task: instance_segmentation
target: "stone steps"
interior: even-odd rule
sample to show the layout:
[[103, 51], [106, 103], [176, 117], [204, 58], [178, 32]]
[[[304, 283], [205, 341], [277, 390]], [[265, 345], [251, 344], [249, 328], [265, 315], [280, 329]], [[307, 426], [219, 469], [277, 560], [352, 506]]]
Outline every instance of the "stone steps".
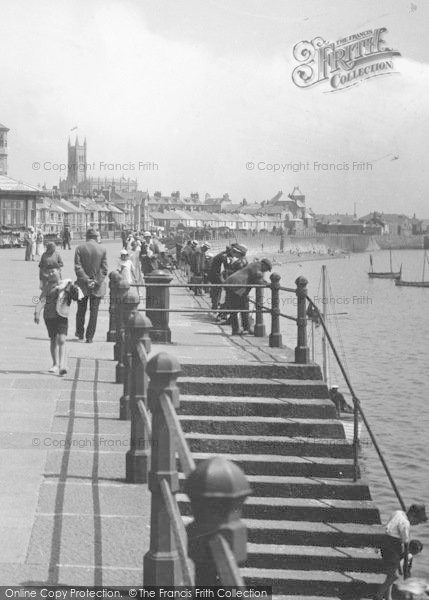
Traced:
[[182, 394], [180, 398], [180, 407], [177, 414], [185, 415], [192, 414], [196, 415], [225, 416], [246, 416], [269, 417], [335, 419], [336, 415], [335, 407], [330, 399], [287, 398], [241, 397], [203, 395], [195, 396]]
[[[288, 476], [352, 478], [353, 476], [353, 460], [349, 459], [322, 457], [291, 456], [273, 455], [233, 454], [225, 454], [219, 453], [218, 455], [235, 462], [241, 467], [246, 474], [254, 475]], [[194, 453], [194, 458], [197, 463], [210, 457], [210, 454], [200, 453]]]
[[[241, 570], [247, 586], [272, 585], [274, 594], [297, 600], [368, 598], [375, 593], [377, 585], [383, 580], [382, 563], [375, 549], [385, 537], [378, 510], [372, 502], [367, 484], [361, 480], [353, 481], [353, 449], [336, 414], [317, 365], [232, 365], [186, 365], [178, 381], [181, 392], [179, 418], [196, 463], [217, 454], [237, 463], [245, 472], [252, 490], [252, 496], [246, 499], [242, 513], [248, 536], [248, 557]], [[177, 499], [185, 524], [191, 520], [190, 503], [184, 491], [184, 476], [180, 475], [180, 490]]]
[[310, 437], [263, 435], [224, 435], [192, 432], [185, 435], [191, 452], [207, 452], [216, 454], [221, 452], [235, 454], [266, 454], [273, 453], [277, 455], [312, 456], [340, 458], [352, 458], [353, 448], [349, 441], [342, 439], [326, 439]]
[[355, 571], [378, 573], [382, 572], [382, 564], [374, 548], [344, 548], [312, 546], [302, 546], [248, 543], [248, 558], [244, 566], [248, 568], [264, 568], [268, 563], [273, 568], [287, 570], [310, 570], [347, 571], [352, 567]]
[[[290, 521], [297, 521], [341, 523], [353, 520], [354, 523], [365, 524], [379, 523], [380, 518], [379, 513], [371, 501], [358, 501], [327, 499], [278, 498], [274, 497], [256, 497], [250, 496], [246, 501], [243, 508], [243, 517], [253, 519], [281, 520], [286, 518]], [[187, 496], [179, 493], [176, 497], [183, 515], [192, 515], [190, 503]]]
[[248, 378], [218, 377], [185, 377], [178, 378], [178, 386], [181, 394], [205, 395], [216, 396], [222, 395], [227, 396], [245, 397], [250, 396], [282, 398], [328, 398], [328, 391], [326, 386], [323, 382], [316, 380], [283, 379], [279, 378], [265, 379], [258, 377]]
[[320, 381], [322, 377], [320, 366], [316, 364], [305, 365], [289, 364], [280, 364], [272, 363], [264, 364], [260, 363], [252, 364], [245, 364], [235, 363], [233, 364], [185, 364], [181, 365], [182, 373], [182, 377], [199, 377], [222, 378], [226, 377], [231, 378], [255, 378], [255, 377], [268, 379], [273, 378], [305, 380], [316, 380]]
[[284, 419], [272, 417], [237, 416], [180, 415], [179, 416], [182, 427], [185, 433], [198, 432], [203, 433], [225, 435], [265, 435], [331, 438], [345, 439], [344, 426], [336, 419]]
[[332, 596], [333, 593], [342, 598], [349, 598], [355, 600], [361, 599], [363, 593], [365, 598], [376, 593], [378, 585], [384, 580], [384, 575], [371, 573], [344, 572], [321, 570], [299, 570], [263, 569], [243, 568], [241, 571], [247, 585], [252, 586], [272, 585], [274, 594], [283, 594], [287, 593], [289, 597], [293, 598], [295, 594], [312, 594], [318, 597]]

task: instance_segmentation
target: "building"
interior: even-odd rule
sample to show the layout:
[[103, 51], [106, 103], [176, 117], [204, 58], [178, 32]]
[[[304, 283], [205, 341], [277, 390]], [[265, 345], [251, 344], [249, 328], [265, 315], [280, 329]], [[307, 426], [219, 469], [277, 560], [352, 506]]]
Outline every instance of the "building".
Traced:
[[2, 124], [0, 124], [0, 175], [4, 175], [7, 176], [8, 166], [8, 153], [7, 134], [10, 130]]
[[62, 194], [70, 194], [75, 195], [81, 193], [89, 196], [102, 193], [108, 198], [113, 191], [126, 192], [133, 192], [137, 191], [138, 184], [137, 179], [108, 177], [88, 177], [87, 146], [86, 137], [83, 144], [79, 144], [79, 140], [77, 136], [73, 145], [68, 139], [67, 156], [68, 160], [67, 165], [67, 179], [59, 181], [59, 189]]
[[22, 229], [35, 224], [36, 220], [36, 200], [40, 197], [41, 193], [38, 189], [32, 186], [28, 185], [4, 175], [0, 174], [0, 223], [2, 227], [13, 229]]

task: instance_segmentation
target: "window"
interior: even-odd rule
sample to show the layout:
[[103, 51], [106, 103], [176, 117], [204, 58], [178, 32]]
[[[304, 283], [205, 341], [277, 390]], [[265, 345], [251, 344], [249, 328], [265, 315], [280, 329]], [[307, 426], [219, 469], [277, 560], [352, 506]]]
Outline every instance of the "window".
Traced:
[[0, 200], [0, 220], [2, 225], [21, 227], [26, 225], [25, 205], [25, 201], [21, 200]]

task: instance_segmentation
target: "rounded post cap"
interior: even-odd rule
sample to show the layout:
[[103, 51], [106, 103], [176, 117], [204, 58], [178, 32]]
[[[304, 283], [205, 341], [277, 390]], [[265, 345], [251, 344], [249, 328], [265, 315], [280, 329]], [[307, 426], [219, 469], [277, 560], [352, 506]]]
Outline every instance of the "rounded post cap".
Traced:
[[280, 281], [281, 277], [278, 273], [273, 272], [270, 276], [270, 279], [272, 283], [278, 283]]
[[125, 280], [121, 277], [117, 285], [118, 288], [121, 293], [125, 293], [126, 291], [130, 289], [130, 284]]
[[146, 370], [149, 376], [152, 377], [155, 375], [169, 374], [173, 375], [181, 373], [181, 368], [179, 363], [177, 359], [173, 356], [165, 352], [160, 352], [149, 360], [147, 365]]
[[192, 500], [200, 498], [214, 498], [237, 499], [246, 497], [251, 494], [251, 489], [244, 473], [237, 465], [220, 456], [216, 456], [205, 460], [198, 464], [197, 468], [189, 476], [185, 483], [186, 492]]
[[[123, 301], [127, 304], [134, 304], [138, 305], [140, 301], [140, 298], [138, 293], [136, 289], [127, 284], [128, 287], [127, 287]], [[122, 287], [119, 288], [122, 289]]]
[[299, 276], [295, 281], [295, 284], [298, 286], [304, 287], [305, 286], [308, 284], [308, 280], [304, 277], [303, 276]]
[[152, 323], [150, 319], [145, 315], [141, 312], [135, 310], [128, 319], [128, 326], [132, 328], [141, 328], [148, 329], [152, 328]]
[[112, 285], [119, 285], [120, 282], [122, 278], [119, 272], [117, 271], [111, 271], [109, 274], [109, 278], [111, 286]]
[[145, 279], [163, 279], [169, 282], [173, 279], [172, 275], [169, 272], [161, 270], [158, 269], [153, 271], [145, 276]]

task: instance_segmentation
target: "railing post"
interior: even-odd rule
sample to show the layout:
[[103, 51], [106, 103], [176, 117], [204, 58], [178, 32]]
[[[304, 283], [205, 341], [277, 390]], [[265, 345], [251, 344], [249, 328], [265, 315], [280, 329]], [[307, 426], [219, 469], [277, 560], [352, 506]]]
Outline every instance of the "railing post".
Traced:
[[272, 291], [271, 300], [271, 332], [269, 336], [269, 347], [275, 347], [279, 348], [282, 347], [282, 337], [280, 331], [280, 301], [279, 297], [280, 279], [280, 275], [276, 273], [272, 273], [270, 277], [271, 283], [271, 293]]
[[353, 476], [355, 483], [359, 478], [360, 474], [359, 463], [359, 400], [354, 396], [352, 397], [353, 405], [353, 416], [354, 420], [353, 439]]
[[185, 490], [190, 499], [194, 521], [187, 525], [189, 556], [195, 563], [195, 585], [211, 586], [220, 584], [213, 557], [209, 545], [209, 540], [220, 533], [229, 544], [238, 564], [243, 563], [247, 557], [247, 532], [245, 524], [241, 520], [241, 510], [246, 497], [251, 493], [251, 489], [244, 473], [237, 465], [219, 456], [202, 461], [188, 478], [185, 485]]
[[128, 283], [122, 279], [121, 280], [118, 287], [117, 302], [117, 337], [116, 335], [117, 340], [116, 344], [117, 348], [116, 352], [117, 356], [116, 375], [116, 383], [124, 383], [125, 375], [125, 323], [129, 315], [129, 310], [127, 304], [129, 300], [130, 306], [137, 307], [138, 303], [135, 292], [130, 292], [130, 287]]
[[114, 360], [119, 361], [121, 354], [121, 348], [122, 342], [121, 335], [121, 331], [124, 327], [121, 327], [122, 315], [122, 303], [123, 297], [129, 288], [129, 284], [120, 277], [120, 278], [117, 284], [115, 284], [115, 318], [116, 330], [115, 343], [113, 351], [114, 356]]
[[122, 363], [124, 367], [122, 375], [123, 389], [123, 394], [120, 399], [120, 420], [129, 420], [131, 416], [129, 404], [130, 398], [131, 359], [132, 353], [131, 338], [128, 324], [130, 316], [137, 310], [139, 302], [139, 296], [135, 288], [129, 288], [122, 300], [122, 308], [123, 340], [122, 353], [123, 358]]
[[175, 437], [170, 431], [160, 403], [160, 395], [168, 395], [176, 409], [180, 406], [179, 393], [176, 381], [180, 371], [180, 366], [177, 360], [166, 353], [161, 352], [149, 360], [146, 370], [150, 378], [148, 391], [149, 407], [152, 413], [152, 430], [151, 469], [149, 475], [149, 488], [152, 494], [151, 507], [150, 549], [144, 557], [144, 568], [143, 573], [145, 586], [174, 585], [181, 585], [182, 579], [179, 556], [176, 548], [173, 530], [163, 498], [160, 483], [162, 479], [166, 480], [173, 494], [177, 492], [179, 488], [176, 460], [176, 448]]
[[297, 345], [295, 349], [295, 363], [300, 364], [308, 364], [310, 355], [307, 340], [307, 286], [308, 282], [305, 277], [300, 276], [295, 280], [297, 301]]
[[116, 304], [117, 288], [121, 279], [120, 274], [116, 271], [112, 271], [109, 275], [109, 329], [107, 333], [107, 342], [116, 342]]
[[152, 325], [149, 319], [141, 313], [136, 311], [129, 317], [128, 324], [132, 349], [131, 357], [130, 398], [131, 424], [130, 447], [126, 455], [126, 482], [131, 483], [147, 483], [148, 477], [150, 450], [149, 446], [150, 440], [143, 421], [139, 413], [138, 406], [139, 401], [143, 402], [147, 409], [147, 399], [148, 377], [146, 371], [146, 363], [142, 363], [137, 348], [137, 344], [143, 344], [147, 356], [152, 348], [149, 332]]
[[[255, 316], [254, 337], [264, 337], [266, 334], [264, 322], [263, 306], [264, 302], [264, 287], [255, 287], [255, 306], [256, 312]], [[258, 285], [264, 283], [263, 275], [261, 271], [258, 275]]]
[[[171, 332], [169, 325], [170, 291], [169, 285], [172, 280], [172, 275], [163, 271], [157, 270], [145, 276], [146, 290], [146, 313], [153, 325], [150, 334], [152, 341], [160, 343], [171, 343]], [[152, 287], [151, 284], [166, 284], [161, 287]], [[163, 309], [162, 311], [151, 311], [150, 308]]]

